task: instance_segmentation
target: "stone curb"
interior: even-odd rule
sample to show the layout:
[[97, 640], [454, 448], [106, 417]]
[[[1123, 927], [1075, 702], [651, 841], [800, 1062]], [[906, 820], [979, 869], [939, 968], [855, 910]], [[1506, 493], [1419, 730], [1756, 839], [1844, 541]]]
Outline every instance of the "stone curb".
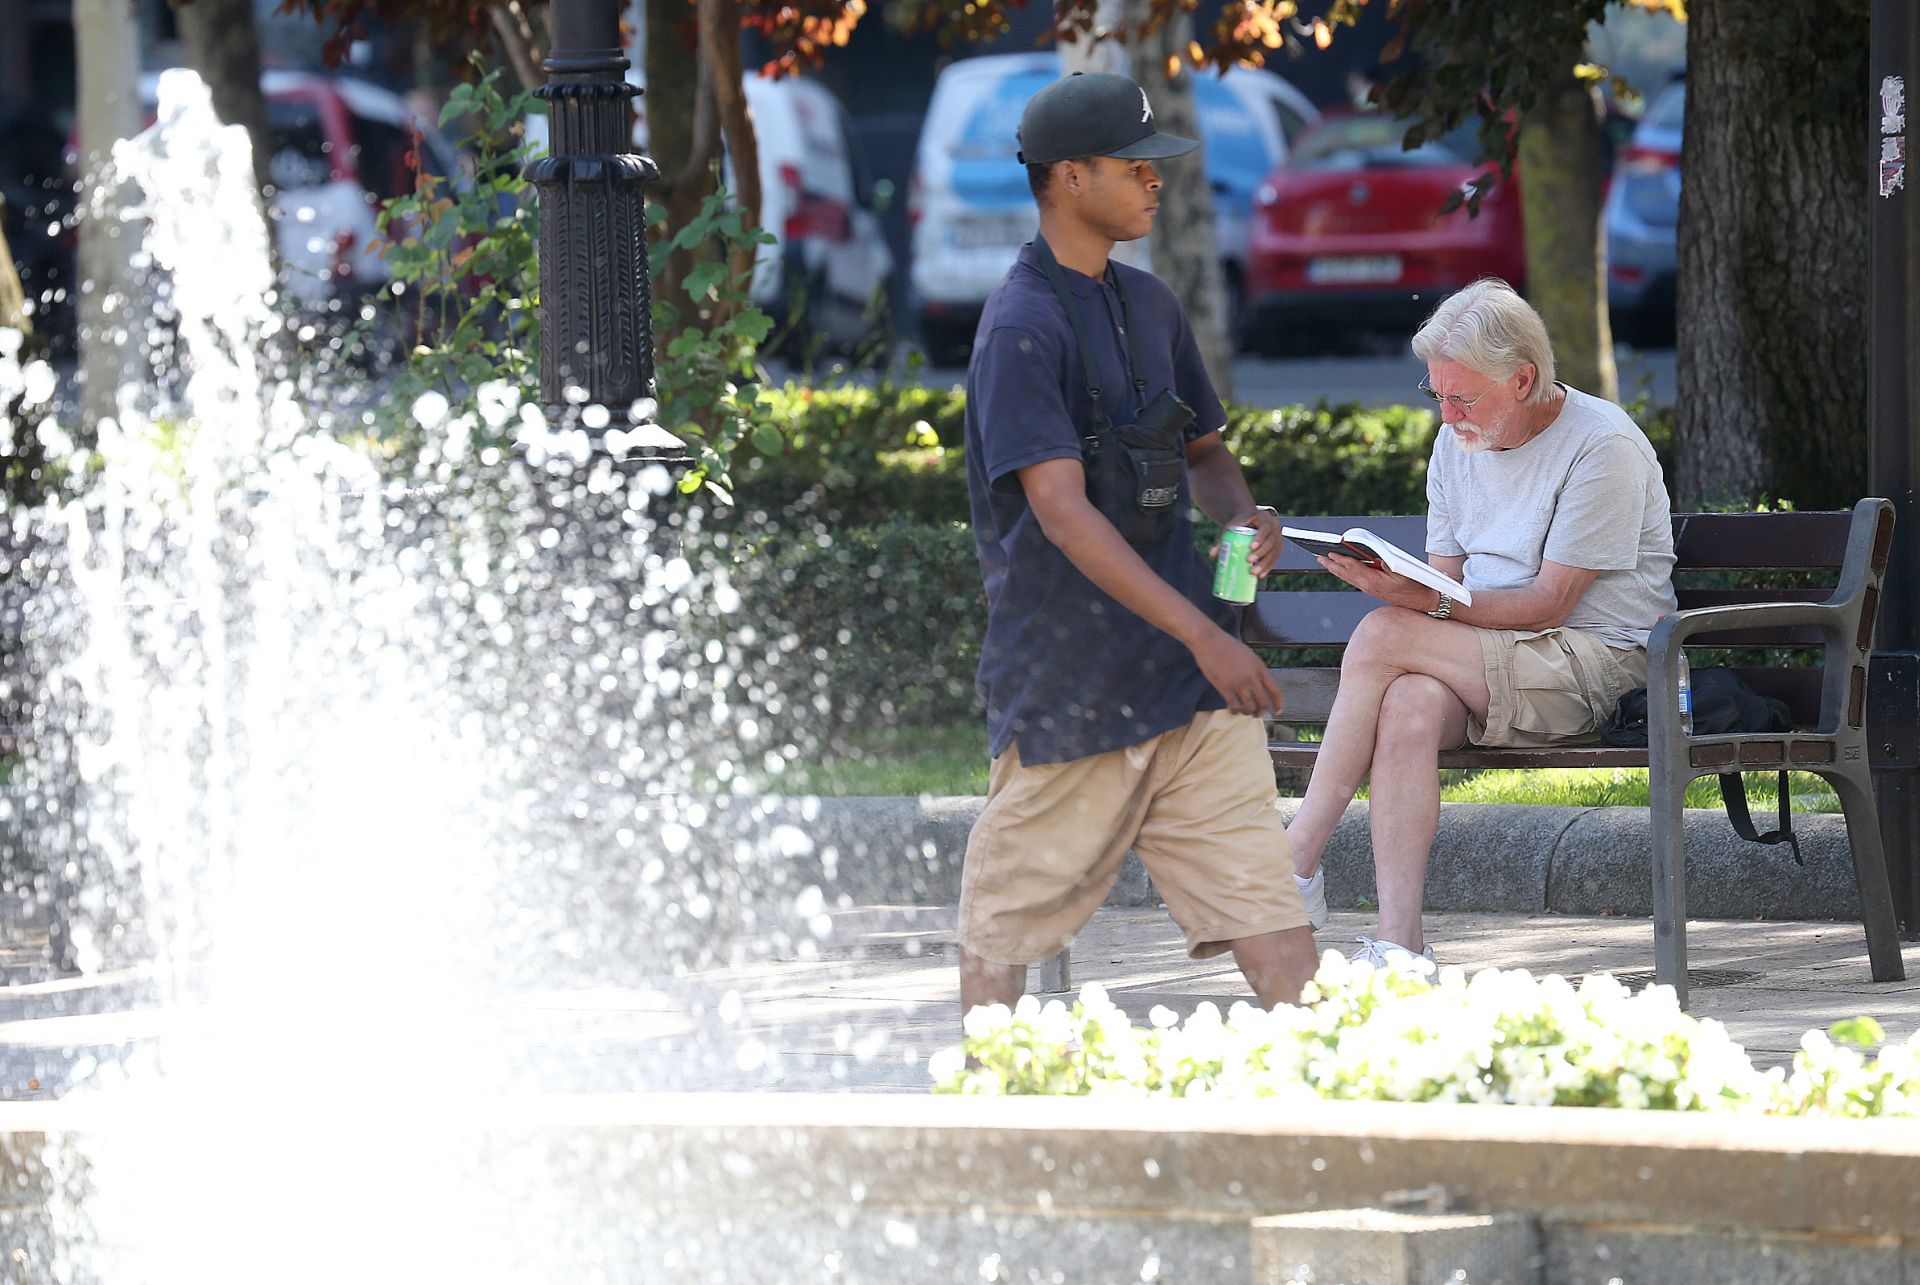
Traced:
[[[760, 796], [683, 799], [661, 810], [691, 812], [692, 852], [711, 868], [730, 867], [741, 876], [758, 866], [760, 893], [817, 885], [830, 899], [844, 896], [854, 903], [952, 904], [959, 898], [961, 865], [970, 829], [985, 800], [977, 796], [809, 798]], [[1444, 803], [1427, 880], [1426, 906], [1438, 911], [1651, 915], [1650, 814], [1642, 807], [1578, 808]], [[1743, 842], [1718, 810], [1688, 810], [1685, 821], [1690, 918], [1859, 919], [1844, 818], [1830, 814], [1797, 814], [1794, 823], [1806, 865], [1795, 866], [1788, 848]], [[1376, 899], [1366, 802], [1349, 806], [1325, 853], [1330, 904], [1351, 910]], [[28, 791], [0, 787], [0, 867], [22, 863], [20, 822], [33, 805]], [[1131, 858], [1109, 902], [1141, 906], [1154, 898], [1143, 871]], [[1289, 818], [1297, 802], [1288, 799], [1280, 807]]]
[[[1427, 881], [1426, 905], [1433, 910], [1642, 916], [1651, 914], [1650, 815], [1643, 807], [1584, 808], [1444, 803]], [[738, 863], [749, 848], [782, 868], [775, 881], [789, 887], [817, 882], [825, 893], [859, 902], [951, 903], [957, 900], [967, 834], [984, 801], [977, 797], [757, 798], [707, 799], [707, 824], [696, 831], [698, 848]], [[1859, 911], [1843, 817], [1829, 814], [1797, 814], [1794, 823], [1806, 865], [1796, 867], [1788, 848], [1741, 841], [1720, 810], [1689, 810], [1685, 817], [1689, 918], [1858, 919]], [[1375, 897], [1366, 803], [1356, 801], [1343, 818], [1325, 853], [1330, 901], [1336, 908], [1357, 908]], [[1122, 904], [1144, 904], [1151, 890], [1132, 861], [1110, 900]], [[1282, 811], [1290, 816], [1296, 802], [1283, 799]]]

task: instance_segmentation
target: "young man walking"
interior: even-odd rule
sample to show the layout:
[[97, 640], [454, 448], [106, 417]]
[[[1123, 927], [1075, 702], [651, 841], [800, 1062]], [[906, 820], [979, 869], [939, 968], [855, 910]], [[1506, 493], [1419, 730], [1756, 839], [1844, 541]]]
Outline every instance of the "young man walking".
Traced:
[[959, 927], [962, 1008], [1018, 999], [1029, 967], [1061, 951], [1104, 899], [1129, 848], [1142, 859], [1197, 959], [1230, 951], [1263, 1005], [1296, 1001], [1317, 962], [1293, 878], [1260, 716], [1279, 711], [1280, 695], [1265, 665], [1233, 632], [1233, 608], [1212, 598], [1209, 566], [1195, 548], [1189, 504], [1221, 523], [1255, 528], [1250, 562], [1257, 576], [1276, 559], [1282, 542], [1273, 514], [1256, 508], [1237, 462], [1220, 439], [1225, 417], [1177, 298], [1152, 274], [1109, 261], [1114, 244], [1148, 235], [1163, 184], [1154, 163], [1190, 153], [1198, 144], [1157, 132], [1145, 91], [1124, 76], [1082, 73], [1048, 85], [1025, 108], [1018, 138], [1040, 214], [1040, 233], [986, 302], [969, 369], [966, 434], [971, 510], [990, 614], [977, 682], [988, 710], [992, 765], [989, 796], [966, 851]]

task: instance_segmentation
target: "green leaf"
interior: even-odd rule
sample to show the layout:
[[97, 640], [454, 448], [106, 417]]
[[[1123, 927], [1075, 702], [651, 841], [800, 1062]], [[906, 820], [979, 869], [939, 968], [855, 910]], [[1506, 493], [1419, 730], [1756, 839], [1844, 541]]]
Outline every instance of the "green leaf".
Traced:
[[1837, 1043], [1851, 1044], [1864, 1049], [1871, 1048], [1884, 1042], [1886, 1035], [1884, 1028], [1877, 1020], [1869, 1016], [1858, 1016], [1832, 1024], [1829, 1030], [1830, 1037]]
[[737, 315], [732, 322], [735, 332], [755, 346], [762, 344], [773, 329], [773, 319], [767, 314], [757, 309], [750, 309]]
[[725, 263], [703, 263], [695, 266], [685, 277], [683, 287], [689, 296], [696, 299], [704, 297], [725, 278], [727, 270]]
[[764, 454], [771, 455], [779, 453], [783, 444], [783, 438], [777, 427], [770, 423], [763, 422], [754, 427], [751, 439], [755, 447]]

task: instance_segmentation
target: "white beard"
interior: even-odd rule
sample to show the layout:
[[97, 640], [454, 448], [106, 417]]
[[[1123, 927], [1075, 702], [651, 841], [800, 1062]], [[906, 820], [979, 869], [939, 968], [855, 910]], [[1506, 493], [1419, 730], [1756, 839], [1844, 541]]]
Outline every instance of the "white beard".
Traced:
[[1481, 430], [1464, 431], [1460, 425], [1451, 426], [1456, 447], [1464, 454], [1478, 453], [1490, 449], [1491, 440]]

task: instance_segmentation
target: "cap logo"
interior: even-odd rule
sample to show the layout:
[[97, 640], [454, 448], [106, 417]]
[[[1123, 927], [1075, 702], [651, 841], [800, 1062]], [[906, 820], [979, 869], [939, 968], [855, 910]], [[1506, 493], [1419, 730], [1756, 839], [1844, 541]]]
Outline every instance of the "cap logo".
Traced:
[[1146, 92], [1143, 87], [1140, 91], [1141, 95], [1143, 112], [1141, 119], [1143, 124], [1151, 120], [1153, 115], [1151, 106]]

